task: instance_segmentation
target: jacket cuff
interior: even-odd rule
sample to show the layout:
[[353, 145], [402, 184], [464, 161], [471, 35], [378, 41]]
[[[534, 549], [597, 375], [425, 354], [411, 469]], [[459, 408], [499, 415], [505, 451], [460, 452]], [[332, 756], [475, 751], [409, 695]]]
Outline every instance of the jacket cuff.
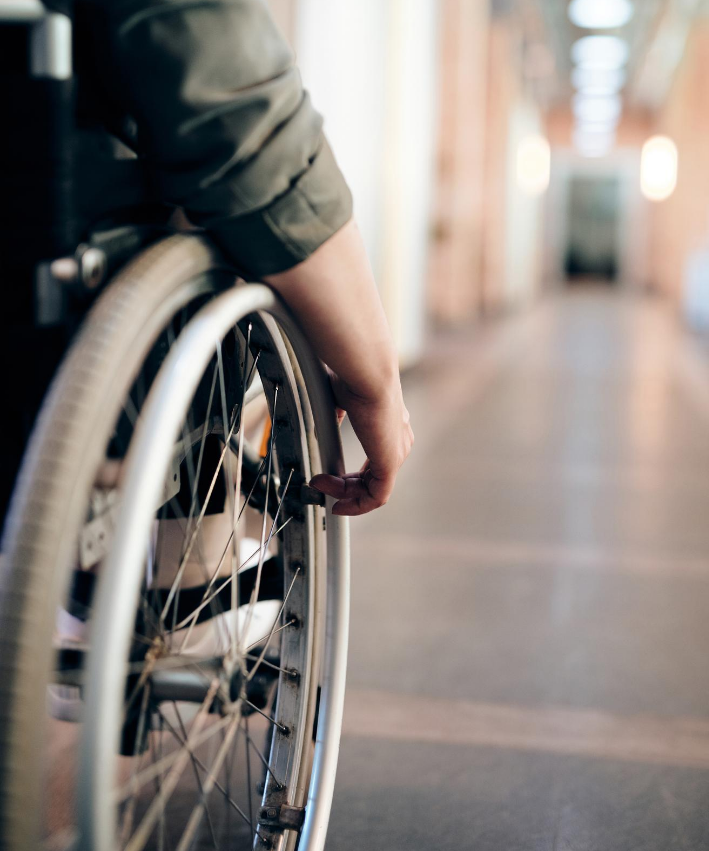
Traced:
[[325, 138], [310, 166], [291, 186], [287, 191], [265, 207], [247, 214], [222, 218], [199, 218], [199, 223], [242, 273], [257, 279], [286, 270], [304, 261], [352, 218], [352, 196]]

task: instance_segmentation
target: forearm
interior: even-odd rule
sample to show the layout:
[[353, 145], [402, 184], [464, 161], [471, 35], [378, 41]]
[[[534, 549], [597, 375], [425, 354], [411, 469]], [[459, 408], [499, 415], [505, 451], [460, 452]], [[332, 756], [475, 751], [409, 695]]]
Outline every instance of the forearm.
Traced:
[[364, 399], [378, 400], [384, 394], [396, 392], [399, 385], [396, 353], [361, 236], [354, 220], [349, 221], [305, 261], [287, 271], [266, 277], [266, 281], [278, 291], [295, 314], [319, 357], [334, 371], [350, 392]]

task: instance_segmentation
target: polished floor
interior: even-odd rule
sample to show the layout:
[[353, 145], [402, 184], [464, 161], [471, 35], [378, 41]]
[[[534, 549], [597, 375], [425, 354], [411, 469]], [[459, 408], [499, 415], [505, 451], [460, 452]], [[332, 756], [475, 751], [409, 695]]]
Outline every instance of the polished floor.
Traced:
[[349, 686], [339, 777], [327, 851], [460, 851], [698, 851], [709, 847], [709, 355], [661, 302], [588, 289], [552, 299], [525, 315], [493, 324], [482, 331], [438, 341], [423, 365], [407, 375], [405, 385], [417, 442], [391, 503], [380, 513], [353, 523], [353, 590]]

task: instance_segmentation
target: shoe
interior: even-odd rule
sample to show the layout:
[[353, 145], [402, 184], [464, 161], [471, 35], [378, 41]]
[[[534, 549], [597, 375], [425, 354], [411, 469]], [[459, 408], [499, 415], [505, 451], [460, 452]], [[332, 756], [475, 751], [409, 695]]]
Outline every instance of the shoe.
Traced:
[[[268, 638], [280, 611], [281, 599], [260, 599], [254, 604], [250, 616], [248, 603], [241, 605], [237, 611], [229, 610], [213, 615], [213, 606], [205, 607], [196, 624], [176, 631], [169, 636], [169, 649], [174, 653], [192, 658], [211, 659], [225, 655], [231, 647], [231, 638], [235, 629], [244, 652], [259, 652], [259, 648]], [[77, 670], [88, 650], [89, 622], [61, 607], [57, 612], [54, 646], [59, 655], [77, 653]], [[53, 683], [47, 689], [48, 714], [55, 720], [76, 723], [82, 721], [84, 705], [81, 686]], [[242, 568], [239, 581], [241, 598], [247, 599], [254, 587], [258, 555], [254, 555]], [[204, 597], [206, 586], [186, 589], [180, 593], [187, 611], [193, 611]], [[274, 581], [270, 568], [275, 562], [268, 558], [263, 564], [261, 589], [267, 591]], [[252, 539], [245, 539], [241, 542], [242, 562], [258, 548], [258, 542]], [[230, 605], [230, 590], [228, 585], [218, 596], [216, 605], [223, 607]], [[87, 614], [87, 605], [82, 605], [82, 613]], [[85, 578], [94, 574], [80, 573]]]

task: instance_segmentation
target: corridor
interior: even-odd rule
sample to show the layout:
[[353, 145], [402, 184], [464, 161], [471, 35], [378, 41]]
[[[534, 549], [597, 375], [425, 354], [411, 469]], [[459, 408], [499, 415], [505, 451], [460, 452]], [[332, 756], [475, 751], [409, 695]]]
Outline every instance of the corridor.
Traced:
[[406, 378], [405, 388], [417, 442], [391, 503], [384, 511], [353, 522], [353, 591], [348, 696], [329, 851], [421, 849], [492, 851], [664, 851], [709, 847], [709, 545], [709, 356], [661, 301], [590, 289], [543, 301], [531, 312], [492, 324], [473, 335], [441, 339]]

